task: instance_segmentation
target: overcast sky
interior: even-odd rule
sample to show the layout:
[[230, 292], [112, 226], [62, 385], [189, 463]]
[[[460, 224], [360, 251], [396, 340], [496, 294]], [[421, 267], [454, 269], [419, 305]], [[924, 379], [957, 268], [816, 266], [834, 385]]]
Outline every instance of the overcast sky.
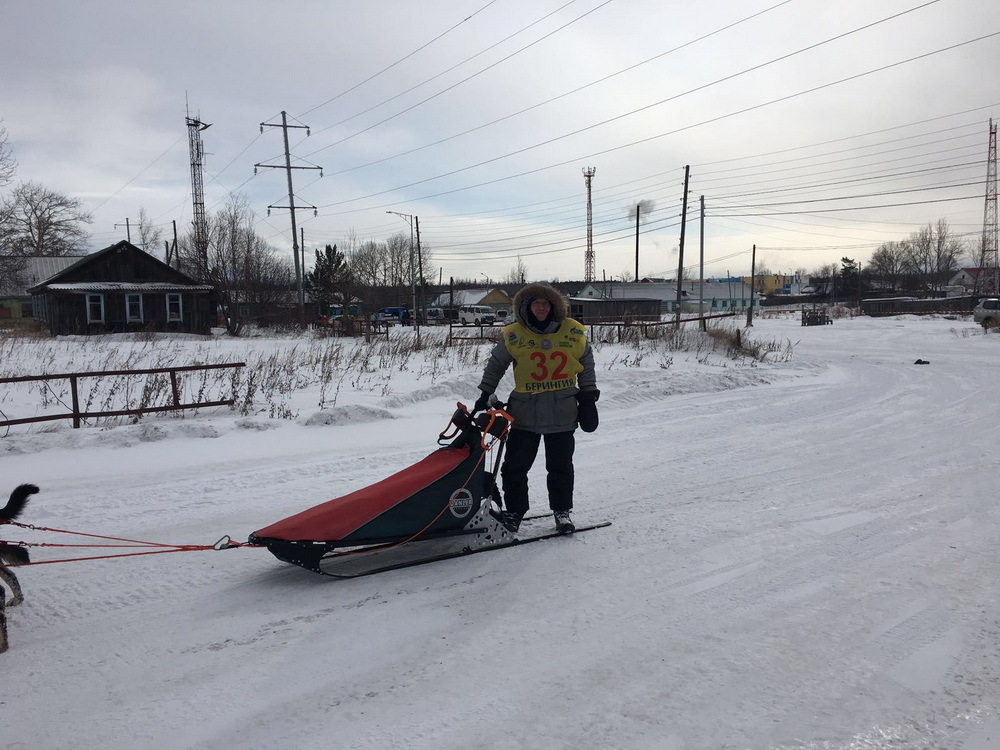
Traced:
[[186, 114], [212, 125], [203, 131], [205, 204], [211, 213], [242, 193], [258, 215], [257, 232], [286, 253], [291, 247], [290, 213], [288, 207], [286, 172], [254, 164], [284, 165], [282, 132], [281, 111], [296, 128], [288, 130], [294, 166], [323, 168], [292, 170], [296, 204], [317, 209], [296, 212], [309, 259], [317, 247], [410, 233], [411, 221], [386, 211], [418, 217], [421, 242], [433, 248], [433, 276], [496, 279], [521, 260], [532, 279], [583, 279], [587, 238], [585, 168], [593, 168], [593, 244], [597, 279], [635, 272], [635, 203], [652, 202], [639, 228], [639, 275], [674, 276], [677, 272], [685, 165], [691, 166], [684, 266], [698, 275], [700, 197], [705, 196], [705, 276], [749, 272], [753, 244], [759, 263], [774, 271], [813, 270], [846, 256], [864, 262], [883, 242], [899, 240], [941, 217], [973, 242], [983, 229], [990, 118], [1000, 119], [1000, 4], [995, 0], [721, 0], [696, 3], [658, 0], [304, 0], [291, 4], [246, 0], [127, 3], [122, 0], [4, 0], [0, 40], [0, 117], [19, 165], [17, 176], [78, 198], [93, 215], [92, 249], [121, 240], [142, 209], [171, 236], [173, 220], [186, 233], [192, 218], [191, 173]]

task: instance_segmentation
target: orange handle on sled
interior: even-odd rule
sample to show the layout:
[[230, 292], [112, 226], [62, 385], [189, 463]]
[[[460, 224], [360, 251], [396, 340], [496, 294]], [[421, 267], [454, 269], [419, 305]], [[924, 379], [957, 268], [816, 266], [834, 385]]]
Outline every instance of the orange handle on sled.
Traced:
[[[481, 444], [483, 448], [489, 450], [494, 443], [504, 437], [509, 430], [514, 421], [513, 417], [505, 411], [497, 408], [487, 410], [490, 418], [486, 425], [482, 429]], [[487, 443], [487, 436], [491, 436], [492, 440]], [[498, 418], [504, 421], [501, 423], [497, 422]]]

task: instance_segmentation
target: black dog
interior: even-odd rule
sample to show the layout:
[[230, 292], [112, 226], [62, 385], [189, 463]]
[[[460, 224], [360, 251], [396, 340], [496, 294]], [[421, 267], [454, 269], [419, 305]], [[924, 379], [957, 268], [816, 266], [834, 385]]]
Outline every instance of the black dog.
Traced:
[[[0, 582], [6, 584], [11, 591], [11, 598], [9, 605], [13, 606], [23, 602], [23, 595], [17, 577], [7, 566], [29, 563], [29, 554], [25, 548], [17, 545], [7, 544], [0, 541]], [[39, 487], [29, 484], [21, 484], [11, 493], [8, 503], [0, 512], [0, 525], [6, 522], [15, 520], [24, 509], [31, 495], [39, 492]], [[0, 585], [0, 653], [7, 651], [8, 645], [5, 606], [5, 592]]]

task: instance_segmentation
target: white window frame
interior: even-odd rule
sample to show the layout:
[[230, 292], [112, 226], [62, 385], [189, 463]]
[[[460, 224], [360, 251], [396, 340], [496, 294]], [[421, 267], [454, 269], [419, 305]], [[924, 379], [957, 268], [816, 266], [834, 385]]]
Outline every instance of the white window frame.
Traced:
[[[86, 294], [87, 323], [105, 323], [104, 294]], [[100, 314], [99, 318], [92, 316], [93, 307], [96, 303], [99, 306]]]
[[[166, 304], [167, 322], [183, 322], [183, 299], [181, 293], [166, 293]], [[176, 318], [172, 314], [172, 308], [176, 307]]]
[[[143, 295], [140, 293], [129, 293], [125, 294], [126, 320], [129, 323], [140, 323], [144, 322], [144, 308]], [[132, 304], [138, 302], [138, 316], [132, 315]]]

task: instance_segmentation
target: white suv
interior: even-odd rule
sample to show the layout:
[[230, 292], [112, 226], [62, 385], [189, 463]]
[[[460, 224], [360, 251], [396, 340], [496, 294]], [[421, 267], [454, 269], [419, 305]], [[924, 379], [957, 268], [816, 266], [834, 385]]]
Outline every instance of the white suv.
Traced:
[[463, 326], [471, 323], [475, 325], [492, 325], [495, 321], [495, 313], [492, 307], [486, 306], [461, 306], [459, 313], [459, 321]]
[[980, 324], [985, 328], [1000, 326], [1000, 299], [994, 298], [988, 298], [980, 301], [973, 310], [973, 318], [975, 322]]

